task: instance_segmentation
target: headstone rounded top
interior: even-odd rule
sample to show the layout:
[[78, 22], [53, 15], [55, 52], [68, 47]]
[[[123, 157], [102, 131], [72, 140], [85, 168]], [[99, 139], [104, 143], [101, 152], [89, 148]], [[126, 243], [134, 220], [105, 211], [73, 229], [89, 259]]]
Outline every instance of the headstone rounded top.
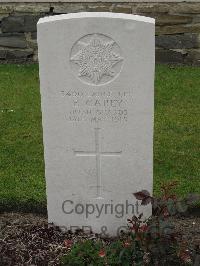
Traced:
[[79, 12], [77, 13], [72, 13], [59, 15], [51, 16], [44, 17], [39, 19], [38, 24], [39, 24], [56, 21], [68, 19], [91, 18], [118, 18], [122, 19], [131, 20], [149, 23], [155, 24], [155, 19], [153, 18], [143, 16], [128, 14], [121, 13], [103, 12]]

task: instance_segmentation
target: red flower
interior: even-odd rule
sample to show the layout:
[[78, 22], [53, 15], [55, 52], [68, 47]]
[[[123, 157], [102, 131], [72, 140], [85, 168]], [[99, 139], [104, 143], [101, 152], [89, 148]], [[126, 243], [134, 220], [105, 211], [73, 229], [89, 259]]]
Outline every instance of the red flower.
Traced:
[[145, 224], [143, 225], [139, 228], [140, 233], [141, 232], [146, 232], [148, 230], [148, 226]]
[[183, 250], [185, 251], [181, 251], [180, 254], [180, 258], [186, 263], [191, 263], [192, 262], [190, 254], [188, 250]]
[[168, 209], [166, 208], [164, 208], [163, 212], [163, 216], [166, 217], [170, 216], [169, 215]]
[[123, 245], [124, 245], [125, 249], [126, 248], [130, 247], [131, 243], [129, 241], [125, 241]]
[[102, 250], [104, 249], [100, 250], [98, 254], [100, 258], [101, 256], [101, 258], [105, 257], [106, 254], [104, 250]]
[[138, 241], [142, 241], [142, 237], [140, 235], [136, 235], [137, 242]]
[[136, 226], [134, 225], [133, 224], [130, 228], [131, 231], [136, 231]]
[[73, 241], [71, 240], [64, 240], [64, 244], [66, 248], [71, 249], [72, 245], [73, 245]]

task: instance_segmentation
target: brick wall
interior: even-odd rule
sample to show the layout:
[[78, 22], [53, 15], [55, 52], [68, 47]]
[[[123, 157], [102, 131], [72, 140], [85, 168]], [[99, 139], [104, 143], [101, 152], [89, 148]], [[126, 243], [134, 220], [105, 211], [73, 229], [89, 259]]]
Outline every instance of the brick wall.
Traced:
[[122, 3], [118, 2], [106, 3], [90, 2], [74, 3], [56, 3], [52, 2], [46, 3], [0, 3], [0, 61], [3, 62], [14, 62], [12, 61], [23, 62], [28, 60], [37, 61], [37, 55], [36, 24], [39, 18], [45, 16], [65, 13], [86, 11], [91, 12], [116, 12], [132, 14], [137, 14], [156, 18], [156, 61], [166, 63], [174, 63], [200, 65], [200, 2], [196, 3], [191, 2], [155, 3]]

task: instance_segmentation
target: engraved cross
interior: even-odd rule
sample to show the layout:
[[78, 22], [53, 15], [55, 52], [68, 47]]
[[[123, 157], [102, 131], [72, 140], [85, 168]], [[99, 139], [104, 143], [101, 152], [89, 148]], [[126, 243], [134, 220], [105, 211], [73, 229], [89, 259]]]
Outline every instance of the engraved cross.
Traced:
[[95, 151], [74, 151], [75, 155], [77, 156], [81, 156], [96, 157], [96, 175], [97, 187], [96, 185], [97, 193], [97, 197], [100, 198], [101, 198], [102, 193], [101, 188], [102, 190], [102, 186], [101, 167], [101, 157], [106, 156], [108, 157], [113, 156], [120, 156], [122, 152], [123, 151], [109, 152], [102, 152], [100, 148], [100, 128], [95, 128]]

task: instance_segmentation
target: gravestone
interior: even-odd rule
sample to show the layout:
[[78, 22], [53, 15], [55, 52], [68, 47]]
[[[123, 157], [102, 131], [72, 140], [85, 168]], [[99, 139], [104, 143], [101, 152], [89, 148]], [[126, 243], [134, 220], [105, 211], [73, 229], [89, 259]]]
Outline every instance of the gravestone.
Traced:
[[80, 228], [84, 230], [90, 229], [97, 233], [116, 235], [121, 229], [127, 225], [127, 219], [142, 212], [147, 218], [151, 213], [151, 206], [140, 206], [131, 193], [144, 189], [152, 192], [153, 144], [154, 54], [154, 19], [145, 17], [131, 15], [110, 13], [77, 13], [41, 18], [38, 23], [38, 36], [40, 79], [42, 110], [43, 136], [45, 161], [45, 171], [47, 187], [48, 220], [56, 225], [73, 230]]

